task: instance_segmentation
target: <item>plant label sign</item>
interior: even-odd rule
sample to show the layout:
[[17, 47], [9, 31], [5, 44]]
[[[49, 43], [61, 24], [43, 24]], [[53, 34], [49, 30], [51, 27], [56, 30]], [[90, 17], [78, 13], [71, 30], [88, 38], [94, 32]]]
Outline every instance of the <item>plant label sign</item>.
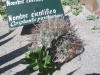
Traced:
[[48, 19], [48, 17], [51, 18], [56, 18], [64, 16], [64, 12], [61, 5], [61, 1], [59, 0], [7, 0], [6, 2], [6, 6], [8, 19], [8, 23], [10, 28], [21, 26], [27, 25], [35, 23], [39, 23], [37, 22]]

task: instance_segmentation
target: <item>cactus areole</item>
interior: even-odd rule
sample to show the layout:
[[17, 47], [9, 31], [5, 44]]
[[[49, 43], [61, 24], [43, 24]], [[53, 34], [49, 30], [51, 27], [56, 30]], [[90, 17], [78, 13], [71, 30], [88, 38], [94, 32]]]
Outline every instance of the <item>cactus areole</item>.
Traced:
[[61, 0], [7, 0], [6, 2], [6, 6], [8, 19], [8, 23], [10, 28], [21, 26], [27, 25], [35, 23], [38, 23], [39, 21], [46, 20], [49, 18], [57, 18], [62, 17], [64, 16], [64, 12], [61, 5], [61, 1], [60, 3]]

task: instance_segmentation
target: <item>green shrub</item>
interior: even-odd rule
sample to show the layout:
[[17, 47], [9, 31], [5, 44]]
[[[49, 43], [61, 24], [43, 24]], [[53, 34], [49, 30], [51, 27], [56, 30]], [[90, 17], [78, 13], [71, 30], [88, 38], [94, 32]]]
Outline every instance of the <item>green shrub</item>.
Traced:
[[36, 46], [35, 45], [34, 50], [30, 50], [30, 52], [25, 54], [25, 59], [23, 63], [24, 64], [29, 64], [29, 67], [33, 69], [35, 71], [39, 70], [40, 73], [44, 73], [46, 75], [50, 75], [50, 71], [55, 70], [56, 69], [56, 65], [52, 62], [51, 57], [49, 53], [50, 52], [46, 50], [44, 46], [42, 49], [38, 46]]
[[6, 14], [6, 8], [5, 7], [1, 7], [0, 10], [0, 14], [2, 15]]

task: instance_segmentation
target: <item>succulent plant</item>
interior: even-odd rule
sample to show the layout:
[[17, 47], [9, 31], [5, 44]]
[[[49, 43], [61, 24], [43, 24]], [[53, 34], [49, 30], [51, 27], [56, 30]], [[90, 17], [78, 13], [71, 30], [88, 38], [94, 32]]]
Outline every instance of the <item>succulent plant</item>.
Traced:
[[34, 50], [30, 50], [30, 52], [25, 54], [25, 58], [23, 62], [23, 64], [28, 64], [28, 67], [34, 70], [35, 71], [39, 70], [39, 72], [43, 75], [43, 74], [48, 75], [50, 75], [50, 71], [53, 70], [55, 70], [57, 68], [55, 63], [53, 61], [52, 63], [51, 57], [49, 53], [49, 51], [45, 50], [45, 49], [44, 45], [41, 49], [40, 47], [36, 45], [35, 47], [34, 45]]
[[51, 20], [45, 21], [41, 23], [40, 33], [41, 41], [42, 39], [42, 44], [47, 47], [50, 47], [51, 45], [51, 41], [52, 43], [53, 39], [56, 39], [57, 40], [60, 35], [64, 34], [67, 29], [66, 30], [67, 26], [67, 22], [64, 21], [60, 19], [54, 19], [56, 20]]
[[39, 24], [39, 32], [38, 39], [37, 41], [41, 43], [41, 45], [46, 47], [47, 50], [49, 50], [52, 60], [54, 59], [55, 62], [57, 58], [58, 61], [56, 62], [59, 62], [60, 58], [63, 62], [62, 58], [63, 60], [71, 51], [73, 47], [76, 43], [80, 41], [80, 39], [76, 36], [74, 28], [69, 25], [68, 21], [67, 21], [63, 19], [50, 19], [47, 21], [43, 21], [43, 22]]

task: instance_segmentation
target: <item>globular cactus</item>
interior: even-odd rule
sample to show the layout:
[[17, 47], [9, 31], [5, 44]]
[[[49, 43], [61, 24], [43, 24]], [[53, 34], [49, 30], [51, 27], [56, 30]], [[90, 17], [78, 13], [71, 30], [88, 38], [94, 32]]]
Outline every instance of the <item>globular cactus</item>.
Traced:
[[[47, 50], [49, 50], [50, 53], [53, 61], [58, 62], [65, 62], [63, 61], [67, 58], [65, 57], [68, 56], [72, 54], [74, 50], [73, 48], [76, 47], [77, 43], [81, 41], [77, 36], [75, 33], [75, 30], [69, 25], [68, 21], [67, 21], [63, 19], [49, 19], [46, 21], [41, 22], [43, 23], [37, 24], [39, 25], [35, 27], [38, 28], [38, 32], [39, 32], [37, 36], [38, 37], [33, 36], [37, 39], [36, 41], [40, 44], [38, 45], [45, 46]], [[76, 49], [79, 47], [75, 48]], [[82, 43], [81, 44], [82, 46]], [[76, 53], [76, 50], [75, 51]]]
[[49, 19], [48, 21], [45, 21], [41, 23], [40, 32], [40, 37], [42, 41], [41, 42], [44, 46], [49, 47], [51, 46], [51, 42], [55, 39], [57, 40], [59, 36], [65, 33], [66, 33], [67, 29], [67, 22], [61, 19], [52, 19], [54, 20]]

